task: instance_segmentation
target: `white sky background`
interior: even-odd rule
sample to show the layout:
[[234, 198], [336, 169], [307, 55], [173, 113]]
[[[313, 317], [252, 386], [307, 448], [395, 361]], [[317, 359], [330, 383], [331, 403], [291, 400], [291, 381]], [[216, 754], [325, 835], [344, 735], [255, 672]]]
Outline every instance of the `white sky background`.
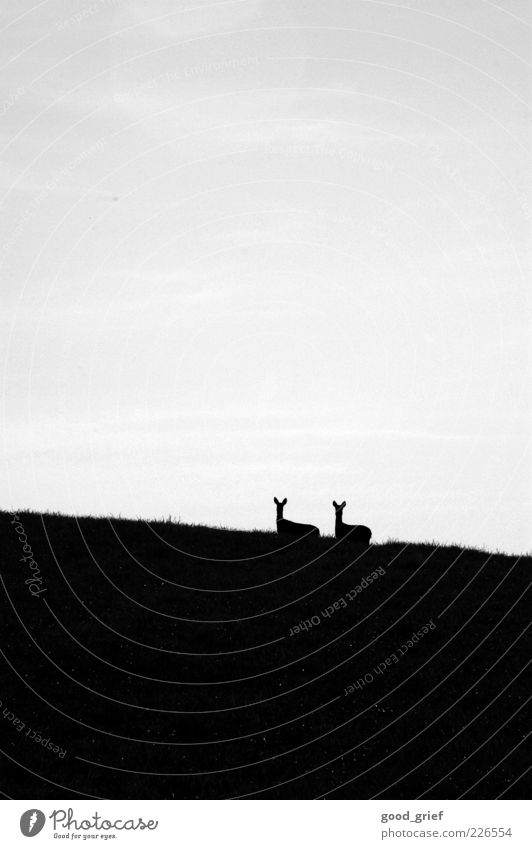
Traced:
[[1, 6], [0, 140], [2, 301], [1, 338], [6, 475], [2, 506], [143, 517], [174, 515], [185, 522], [275, 528], [273, 496], [288, 497], [287, 518], [316, 523], [325, 534], [334, 531], [332, 500], [348, 500], [344, 521], [369, 524], [377, 542], [390, 538], [464, 543], [520, 553], [532, 549], [531, 497], [530, 120], [530, 6], [520, 0], [411, 0], [392, 3], [351, 0], [243, 0], [232, 2], [97, 0], [93, 3], [21, 0]]

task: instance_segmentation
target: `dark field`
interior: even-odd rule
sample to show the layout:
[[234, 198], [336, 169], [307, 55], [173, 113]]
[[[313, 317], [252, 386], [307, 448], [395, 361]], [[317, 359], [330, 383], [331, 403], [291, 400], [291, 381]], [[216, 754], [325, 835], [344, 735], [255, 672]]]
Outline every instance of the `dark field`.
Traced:
[[1, 724], [4, 795], [15, 798], [336, 798], [525, 798], [530, 685], [526, 630], [530, 620], [530, 559], [457, 548], [395, 543], [365, 547], [327, 537], [285, 545], [275, 533], [233, 531], [160, 522], [153, 523], [18, 513], [19, 524], [2, 512]]

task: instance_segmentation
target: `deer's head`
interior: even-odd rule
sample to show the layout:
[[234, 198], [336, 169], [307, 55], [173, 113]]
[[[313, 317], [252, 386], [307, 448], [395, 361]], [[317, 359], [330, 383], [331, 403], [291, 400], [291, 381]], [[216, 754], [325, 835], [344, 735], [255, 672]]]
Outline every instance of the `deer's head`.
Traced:
[[283, 518], [283, 509], [287, 502], [287, 498], [286, 498], [281, 502], [275, 497], [274, 496], [274, 501], [277, 507], [277, 520], [279, 520]]

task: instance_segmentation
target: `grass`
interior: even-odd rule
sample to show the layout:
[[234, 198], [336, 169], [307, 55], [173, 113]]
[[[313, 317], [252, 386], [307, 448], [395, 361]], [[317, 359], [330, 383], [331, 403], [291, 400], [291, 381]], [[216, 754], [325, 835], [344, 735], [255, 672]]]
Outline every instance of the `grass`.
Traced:
[[[525, 794], [528, 676], [523, 634], [530, 620], [530, 557], [392, 541], [367, 548], [329, 537], [285, 542], [274, 532], [230, 530], [163, 521], [152, 522], [18, 512], [18, 525], [11, 514], [0, 513], [2, 562], [1, 687], [5, 793], [14, 798], [316, 798], [520, 798]], [[27, 582], [38, 568], [40, 595], [33, 597]], [[33, 573], [22, 557], [34, 557]]]

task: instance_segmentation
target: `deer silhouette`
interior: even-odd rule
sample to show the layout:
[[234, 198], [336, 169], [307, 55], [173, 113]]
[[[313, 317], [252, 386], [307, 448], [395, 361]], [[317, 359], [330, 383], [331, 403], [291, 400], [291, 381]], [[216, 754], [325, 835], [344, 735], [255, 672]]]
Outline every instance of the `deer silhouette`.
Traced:
[[312, 525], [292, 522], [283, 518], [283, 509], [287, 502], [287, 497], [281, 502], [274, 496], [274, 500], [277, 510], [277, 533], [300, 537], [315, 536], [320, 536], [319, 529]]
[[342, 514], [347, 502], [345, 501], [340, 505], [333, 501], [333, 506], [335, 510], [335, 535], [338, 540], [345, 537], [352, 541], [369, 545], [372, 533], [370, 529], [363, 525], [351, 525], [343, 523]]

